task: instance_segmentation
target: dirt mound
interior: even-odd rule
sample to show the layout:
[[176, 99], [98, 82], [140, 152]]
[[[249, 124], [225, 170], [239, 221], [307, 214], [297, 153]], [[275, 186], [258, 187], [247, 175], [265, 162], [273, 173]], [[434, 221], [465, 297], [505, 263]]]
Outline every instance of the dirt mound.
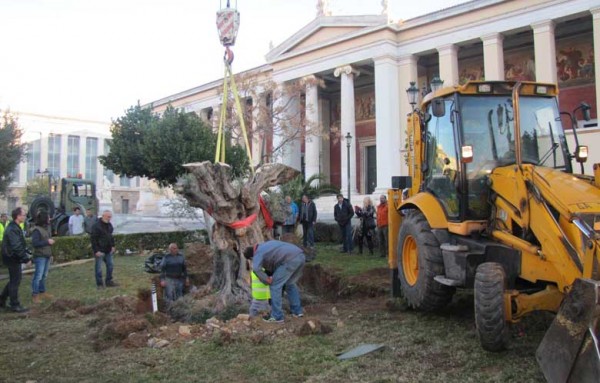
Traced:
[[386, 295], [389, 291], [388, 270], [384, 268], [374, 269], [359, 275], [345, 278], [341, 277], [317, 264], [306, 264], [304, 270], [303, 275], [299, 282], [304, 291], [312, 295], [323, 298], [330, 301], [335, 301], [340, 298], [363, 297], [372, 297]]
[[48, 306], [45, 311], [50, 312], [65, 312], [79, 309], [83, 304], [81, 301], [72, 299], [57, 299]]
[[205, 285], [209, 280], [212, 274], [214, 253], [210, 246], [198, 242], [194, 243], [186, 243], [184, 246], [184, 251], [189, 278], [192, 285], [196, 286]]

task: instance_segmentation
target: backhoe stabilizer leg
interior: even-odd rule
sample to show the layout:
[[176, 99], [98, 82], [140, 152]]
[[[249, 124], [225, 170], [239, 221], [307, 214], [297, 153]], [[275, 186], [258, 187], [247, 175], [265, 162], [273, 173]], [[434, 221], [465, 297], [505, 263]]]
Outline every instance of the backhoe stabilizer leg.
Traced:
[[600, 353], [598, 339], [600, 328], [600, 281], [588, 279], [577, 279], [573, 285], [571, 290], [564, 300], [552, 324], [546, 333], [536, 352], [536, 357], [543, 373], [548, 382], [553, 383], [578, 382], [597, 382], [600, 375]]

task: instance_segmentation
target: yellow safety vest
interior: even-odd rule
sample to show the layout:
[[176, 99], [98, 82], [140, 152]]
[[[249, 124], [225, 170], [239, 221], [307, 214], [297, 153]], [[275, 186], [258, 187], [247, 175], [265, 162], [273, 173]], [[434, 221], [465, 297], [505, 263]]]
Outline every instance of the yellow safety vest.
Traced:
[[[3, 238], [3, 236], [5, 229], [4, 225], [1, 222], [0, 224], [0, 242], [2, 242]], [[7, 223], [8, 225], [8, 222]]]
[[251, 278], [252, 282], [251, 286], [252, 298], [256, 300], [266, 300], [270, 299], [270, 290], [269, 286], [263, 283], [253, 271], [251, 273]]

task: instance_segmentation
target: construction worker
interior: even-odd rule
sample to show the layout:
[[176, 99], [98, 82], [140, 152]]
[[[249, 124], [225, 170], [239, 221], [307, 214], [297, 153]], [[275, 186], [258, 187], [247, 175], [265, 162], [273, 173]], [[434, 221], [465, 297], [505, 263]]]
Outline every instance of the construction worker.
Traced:
[[0, 213], [0, 242], [2, 241], [4, 234], [5, 229], [8, 224], [8, 218], [6, 213], [2, 213], [1, 215]]
[[377, 226], [378, 240], [380, 252], [380, 257], [388, 257], [388, 210], [387, 197], [383, 193], [380, 197], [380, 203], [377, 207]]
[[165, 299], [169, 302], [173, 302], [183, 296], [184, 292], [184, 287], [189, 284], [187, 277], [187, 270], [185, 260], [176, 243], [171, 243], [169, 246], [169, 251], [162, 261], [160, 267], [161, 271], [160, 282], [161, 286], [165, 289]]
[[251, 318], [255, 317], [262, 313], [270, 313], [270, 306], [269, 302], [270, 298], [270, 289], [268, 285], [263, 283], [253, 271], [251, 273], [251, 291], [252, 299], [249, 311], [249, 314]]
[[252, 260], [252, 268], [260, 280], [270, 286], [270, 290], [272, 306], [271, 315], [262, 319], [270, 323], [284, 323], [284, 317], [282, 309], [282, 296], [284, 284], [286, 290], [291, 311], [293, 317], [303, 317], [303, 312], [298, 288], [296, 284], [301, 275], [305, 262], [305, 255], [302, 249], [295, 245], [277, 240], [273, 240], [248, 247], [244, 250], [244, 255], [246, 259]]

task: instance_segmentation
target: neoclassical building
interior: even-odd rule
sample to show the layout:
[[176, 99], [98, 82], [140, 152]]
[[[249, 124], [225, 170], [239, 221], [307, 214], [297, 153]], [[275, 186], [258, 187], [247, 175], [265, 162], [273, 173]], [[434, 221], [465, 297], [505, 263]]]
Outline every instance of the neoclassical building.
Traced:
[[[385, 5], [381, 15], [343, 16], [330, 15], [320, 1], [316, 18], [267, 54], [265, 65], [247, 72], [267, 77], [279, 84], [314, 77], [322, 81], [323, 88], [307, 82], [303, 99], [305, 103], [304, 123], [321, 125], [330, 134], [329, 138], [308, 136], [287, 145], [285, 155], [278, 160], [304, 171], [306, 176], [321, 172], [333, 183], [346, 188], [349, 173], [353, 195], [379, 193], [391, 187], [391, 176], [407, 174], [403, 159], [406, 116], [411, 110], [405, 91], [413, 80], [424, 93], [433, 77], [440, 76], [445, 86], [462, 84], [469, 80], [530, 80], [560, 84], [560, 110], [572, 111], [584, 100], [592, 106], [592, 121], [579, 121], [579, 140], [591, 146], [600, 144], [596, 119], [600, 98], [600, 78], [595, 74], [600, 72], [600, 0], [475, 0], [412, 19], [396, 21], [389, 19]], [[221, 79], [156, 101], [150, 105], [159, 113], [169, 104], [214, 120], [219, 114]], [[600, 161], [599, 149], [591, 149], [588, 164]], [[343, 138], [348, 133], [353, 137], [349, 151]], [[304, 105], [290, 105], [296, 111]], [[257, 157], [257, 144], [252, 149]]]

